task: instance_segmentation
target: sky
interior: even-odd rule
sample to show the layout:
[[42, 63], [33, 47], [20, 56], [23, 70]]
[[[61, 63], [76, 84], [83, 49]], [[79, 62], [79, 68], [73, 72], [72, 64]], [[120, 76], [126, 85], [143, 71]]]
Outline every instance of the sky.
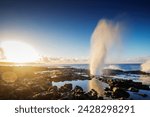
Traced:
[[110, 52], [109, 57], [110, 60], [131, 60], [135, 58], [148, 57], [150, 56], [150, 7], [150, 0], [0, 0], [0, 43], [4, 41], [9, 40], [22, 41], [28, 43], [34, 47], [38, 52], [41, 55], [52, 57], [75, 58], [84, 59], [89, 58], [90, 45], [90, 41], [92, 33], [96, 26], [99, 20], [104, 19], [110, 20], [114, 22], [121, 22], [123, 28], [121, 45], [121, 49], [112, 51]]

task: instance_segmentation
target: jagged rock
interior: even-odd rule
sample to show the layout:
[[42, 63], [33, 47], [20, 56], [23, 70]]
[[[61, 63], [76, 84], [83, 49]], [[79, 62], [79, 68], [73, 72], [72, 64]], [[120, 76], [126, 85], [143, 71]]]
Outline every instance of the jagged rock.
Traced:
[[36, 94], [33, 96], [33, 99], [40, 100], [54, 100], [59, 99], [61, 95], [60, 94], [59, 92], [51, 92], [53, 91], [49, 92], [50, 91], [47, 92], [46, 90], [45, 92]]
[[74, 91], [75, 92], [83, 92], [83, 91], [82, 87], [78, 86], [75, 86]]
[[71, 91], [72, 89], [72, 84], [65, 84], [64, 87], [65, 87], [69, 90]]
[[56, 86], [53, 86], [49, 87], [48, 91], [51, 92], [57, 92], [58, 91], [58, 87]]
[[116, 70], [108, 69], [104, 69], [103, 71], [103, 75], [112, 75], [123, 74], [123, 71], [121, 70]]
[[112, 92], [110, 91], [105, 91], [104, 94], [106, 97], [110, 97], [112, 94]]
[[59, 90], [61, 92], [68, 92], [72, 90], [72, 84], [65, 84], [65, 85], [60, 87]]
[[116, 98], [128, 98], [130, 96], [129, 93], [118, 87], [114, 87], [113, 89], [112, 96]]
[[92, 89], [87, 93], [86, 94], [87, 98], [91, 100], [99, 99], [98, 98], [98, 93], [93, 89]]
[[107, 87], [103, 90], [107, 91], [110, 91], [110, 88]]

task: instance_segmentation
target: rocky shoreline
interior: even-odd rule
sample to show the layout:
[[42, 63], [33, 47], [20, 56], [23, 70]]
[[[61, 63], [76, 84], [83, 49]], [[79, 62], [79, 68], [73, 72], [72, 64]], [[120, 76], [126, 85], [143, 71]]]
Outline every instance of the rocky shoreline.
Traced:
[[[129, 91], [130, 92], [139, 92], [139, 90], [149, 90], [150, 92], [150, 86], [146, 85], [143, 85], [142, 82], [134, 82], [133, 80], [117, 79], [104, 78], [100, 78], [99, 80], [108, 84], [110, 86], [106, 88], [105, 89], [105, 96], [107, 97], [111, 97], [113, 99], [133, 99], [128, 97], [130, 97]], [[144, 94], [138, 94], [144, 97], [148, 96], [145, 94]]]
[[[26, 70], [22, 67], [14, 67], [16, 68], [10, 67], [12, 68], [6, 67], [10, 69], [2, 68], [4, 69], [0, 71], [1, 76], [0, 79], [0, 99], [5, 100], [92, 100], [113, 99], [132, 99], [132, 97], [130, 97], [130, 92], [135, 92], [144, 99], [144, 97], [147, 97], [147, 94], [141, 93], [139, 93], [139, 90], [145, 90], [150, 91], [150, 87], [148, 85], [144, 85], [140, 82], [135, 82], [131, 80], [127, 80], [114, 78], [110, 77], [98, 77], [94, 76], [97, 79], [101, 82], [108, 84], [108, 85], [109, 86], [104, 89], [104, 95], [100, 96], [96, 90], [92, 89], [88, 91], [84, 91], [83, 87], [76, 85], [78, 86], [73, 87], [72, 83], [67, 83], [60, 87], [52, 85], [52, 82], [70, 81], [79, 80], [88, 80], [90, 81], [94, 77], [89, 75], [89, 74], [88, 70], [81, 69], [67, 68], [35, 68], [37, 67], [31, 68], [33, 67], [26, 68]], [[12, 80], [2, 78], [3, 74], [4, 73], [9, 71], [13, 72], [18, 76], [16, 80], [12, 82]], [[26, 73], [22, 77], [22, 71]]]

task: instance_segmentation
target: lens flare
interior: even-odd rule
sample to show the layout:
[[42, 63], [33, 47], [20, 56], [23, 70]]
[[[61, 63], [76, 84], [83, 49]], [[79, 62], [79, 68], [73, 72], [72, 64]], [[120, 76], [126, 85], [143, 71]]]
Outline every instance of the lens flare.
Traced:
[[33, 47], [27, 44], [22, 42], [12, 41], [4, 41], [6, 42], [2, 42], [1, 45], [2, 48], [4, 52], [4, 54], [8, 62], [15, 62], [19, 63], [28, 62], [33, 62], [37, 60], [38, 60], [39, 57], [38, 54]]
[[18, 78], [16, 73], [12, 72], [4, 72], [1, 77], [2, 77], [3, 80], [8, 83], [12, 83], [16, 81], [17, 79]]

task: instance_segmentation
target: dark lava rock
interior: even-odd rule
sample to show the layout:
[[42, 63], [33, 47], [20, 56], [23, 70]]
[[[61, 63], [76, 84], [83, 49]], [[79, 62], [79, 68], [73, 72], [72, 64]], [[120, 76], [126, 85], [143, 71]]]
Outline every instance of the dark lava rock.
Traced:
[[107, 91], [110, 91], [110, 88], [107, 87], [103, 90]]
[[86, 99], [86, 95], [83, 93], [85, 93], [81, 87], [80, 86], [76, 86], [72, 91], [72, 95], [73, 99], [78, 100], [82, 100]]
[[72, 96], [71, 92], [67, 92], [65, 93], [61, 93], [61, 98], [59, 99], [64, 100], [69, 100], [73, 99], [73, 94]]
[[123, 74], [123, 71], [121, 70], [116, 70], [108, 69], [104, 69], [103, 71], [103, 75], [114, 75]]
[[134, 70], [136, 71], [124, 71], [124, 73], [129, 74], [138, 74], [142, 75], [146, 75], [150, 74], [139, 70]]
[[78, 86], [75, 86], [74, 91], [75, 92], [83, 92], [83, 91], [82, 87]]
[[131, 80], [117, 79], [108, 79], [104, 81], [109, 84], [110, 88], [110, 90], [113, 90], [114, 87], [119, 87], [127, 90], [132, 87], [134, 87], [131, 89], [135, 90], [133, 88], [146, 90], [150, 90], [150, 87], [147, 85], [143, 85], [142, 82], [134, 82]]
[[46, 92], [39, 93], [34, 95], [33, 98], [33, 99], [40, 100], [54, 100], [59, 99], [61, 95], [60, 94], [59, 92], [50, 92], [44, 91]]
[[59, 90], [61, 92], [68, 92], [72, 90], [72, 84], [65, 84], [65, 85], [60, 87]]
[[112, 97], [117, 98], [123, 98], [121, 97], [125, 98], [128, 98], [130, 96], [129, 93], [122, 89], [118, 87], [115, 87], [113, 88]]
[[143, 85], [139, 88], [145, 90], [150, 90], [150, 87], [147, 85]]
[[139, 90], [139, 89], [132, 87], [131, 86], [128, 90], [132, 92], [138, 92]]
[[49, 87], [48, 91], [51, 92], [57, 92], [58, 91], [58, 87], [56, 86], [53, 86]]
[[72, 90], [72, 84], [65, 84], [64, 87], [70, 91]]
[[90, 91], [85, 94], [87, 99], [90, 100], [103, 100], [103, 97], [97, 95], [99, 94], [93, 89], [90, 90]]
[[86, 100], [87, 98], [85, 94], [83, 93], [74, 93], [72, 94], [73, 100]]
[[43, 93], [39, 93], [35, 94], [32, 98], [36, 100], [49, 100], [52, 95], [52, 93], [44, 92]]
[[104, 94], [106, 97], [110, 97], [112, 94], [112, 92], [110, 91], [105, 91]]
[[97, 97], [98, 93], [93, 89], [91, 89], [87, 94], [90, 99], [97, 99]]

